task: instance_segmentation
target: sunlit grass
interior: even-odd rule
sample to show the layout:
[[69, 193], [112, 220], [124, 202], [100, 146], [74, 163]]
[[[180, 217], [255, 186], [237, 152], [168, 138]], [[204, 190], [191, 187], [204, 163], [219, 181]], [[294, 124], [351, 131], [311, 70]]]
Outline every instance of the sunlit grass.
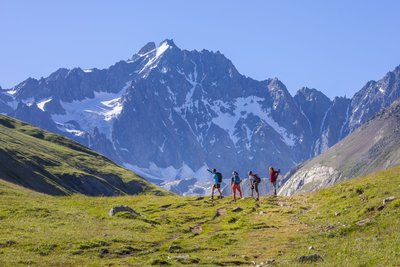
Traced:
[[[378, 174], [344, 183], [317, 193], [292, 197], [263, 198], [257, 203], [252, 199], [239, 200], [235, 205], [228, 196], [222, 200], [211, 201], [206, 198], [167, 196], [88, 197], [80, 195], [64, 197], [53, 197], [33, 192], [5, 182], [0, 183], [0, 265], [11, 266], [49, 266], [95, 266], [122, 265], [145, 266], [155, 264], [224, 266], [241, 265], [246, 266], [274, 260], [277, 265], [299, 265], [298, 257], [318, 253], [324, 260], [318, 263], [328, 266], [391, 266], [400, 264], [400, 233], [400, 203], [398, 199], [385, 205], [382, 210], [378, 210], [384, 198], [390, 196], [400, 197], [400, 169], [396, 168]], [[137, 217], [126, 214], [109, 217], [108, 212], [113, 205], [129, 205], [143, 216]], [[370, 223], [360, 227], [355, 223], [369, 217]], [[227, 210], [225, 216], [215, 216], [219, 208]], [[238, 205], [244, 210], [236, 213], [231, 210]], [[196, 226], [201, 227], [200, 232], [191, 231]]]

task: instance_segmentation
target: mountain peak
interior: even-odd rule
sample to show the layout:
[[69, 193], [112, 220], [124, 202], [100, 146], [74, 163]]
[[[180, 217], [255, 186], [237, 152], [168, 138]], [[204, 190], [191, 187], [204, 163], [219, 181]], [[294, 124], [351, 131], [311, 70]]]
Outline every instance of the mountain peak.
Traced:
[[295, 96], [295, 97], [299, 97], [300, 95], [306, 99], [311, 100], [309, 99], [314, 99], [314, 98], [322, 100], [322, 99], [331, 101], [330, 100], [330, 98], [320, 91], [314, 88], [302, 87], [302, 88], [298, 90]]
[[156, 46], [154, 42], [149, 42], [139, 50], [138, 55], [143, 55], [157, 48], [156, 47]]
[[164, 45], [168, 45], [170, 47], [177, 47], [173, 40], [174, 39], [166, 39], [160, 43], [159, 46], [160, 47]]
[[150, 53], [155, 53], [156, 60], [157, 59], [166, 51], [171, 48], [178, 48], [175, 44], [172, 39], [165, 39], [165, 40], [161, 42], [158, 46], [153, 42], [149, 42], [139, 50], [139, 52], [132, 57], [131, 60], [134, 60], [141, 57], [145, 56]]

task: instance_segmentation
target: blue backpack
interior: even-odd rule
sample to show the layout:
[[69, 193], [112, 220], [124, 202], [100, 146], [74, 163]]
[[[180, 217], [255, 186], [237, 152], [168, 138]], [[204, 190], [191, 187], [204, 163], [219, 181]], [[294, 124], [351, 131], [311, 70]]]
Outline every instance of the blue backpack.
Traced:
[[234, 178], [234, 183], [236, 184], [240, 184], [241, 180], [239, 176], [237, 175], [235, 175]]

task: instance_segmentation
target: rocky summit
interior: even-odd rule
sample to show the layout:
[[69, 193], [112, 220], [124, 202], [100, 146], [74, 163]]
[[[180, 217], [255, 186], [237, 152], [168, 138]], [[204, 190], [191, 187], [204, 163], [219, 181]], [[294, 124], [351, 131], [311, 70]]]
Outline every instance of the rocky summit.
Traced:
[[[244, 177], [248, 170], [252, 170], [264, 176], [269, 165], [278, 166], [284, 173], [297, 164], [324, 151], [345, 137], [377, 113], [381, 108], [389, 106], [399, 95], [400, 67], [389, 73], [380, 81], [371, 81], [352, 98], [338, 97], [332, 100], [316, 89], [301, 88], [293, 98], [282, 82], [275, 78], [258, 81], [240, 74], [231, 61], [218, 51], [188, 51], [180, 48], [171, 40], [166, 40], [158, 44], [148, 43], [129, 59], [120, 61], [106, 69], [60, 69], [45, 78], [37, 79], [30, 78], [12, 88], [0, 90], [0, 113], [12, 116], [53, 132], [65, 135], [99, 152], [156, 183], [163, 183], [167, 188], [173, 187], [182, 194], [198, 194], [209, 188], [210, 176], [205, 169], [215, 166], [227, 179], [234, 168]], [[183, 183], [184, 188], [175, 188]], [[181, 183], [176, 180], [186, 180]]]

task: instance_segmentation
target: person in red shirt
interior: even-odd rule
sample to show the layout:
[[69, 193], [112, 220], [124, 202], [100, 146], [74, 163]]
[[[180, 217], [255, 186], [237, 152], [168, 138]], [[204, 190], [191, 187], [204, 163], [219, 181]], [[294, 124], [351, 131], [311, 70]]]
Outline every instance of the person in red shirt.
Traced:
[[242, 194], [241, 190], [240, 185], [242, 181], [243, 180], [239, 177], [238, 172], [234, 171], [233, 170], [231, 181], [231, 185], [232, 191], [234, 202], [236, 202], [236, 191], [237, 189], [240, 195], [241, 200], [242, 198]]
[[276, 190], [277, 186], [277, 180], [279, 173], [280, 175], [280, 170], [279, 168], [276, 172], [272, 166], [269, 169], [270, 177], [270, 181], [274, 188], [274, 193], [275, 197], [277, 194]]

